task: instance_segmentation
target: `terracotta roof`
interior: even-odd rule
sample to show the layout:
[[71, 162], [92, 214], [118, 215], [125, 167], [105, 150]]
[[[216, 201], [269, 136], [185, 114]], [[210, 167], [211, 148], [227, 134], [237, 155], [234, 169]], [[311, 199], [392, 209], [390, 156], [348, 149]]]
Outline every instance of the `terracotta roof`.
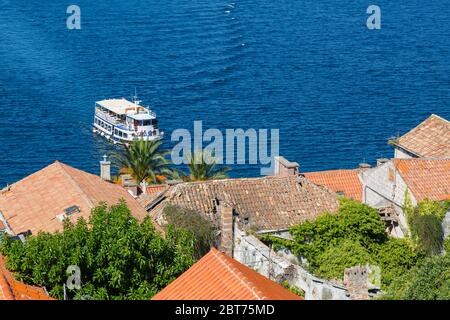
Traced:
[[246, 221], [247, 227], [259, 230], [272, 230], [285, 229], [308, 219], [312, 219], [326, 211], [335, 212], [338, 208], [338, 198], [336, 194], [323, 187], [314, 184], [303, 177], [296, 176], [280, 177], [269, 176], [271, 177], [214, 180], [210, 181], [182, 183], [173, 186], [168, 190], [157, 197], [146, 206], [153, 218], [160, 223], [164, 222], [162, 212], [167, 203], [198, 211], [213, 221], [217, 221], [216, 212], [217, 201], [223, 201], [233, 208], [241, 221]]
[[155, 198], [165, 191], [170, 188], [170, 186], [166, 184], [159, 184], [155, 185], [151, 185], [147, 186], [146, 190], [146, 194], [141, 194], [138, 199], [139, 203], [143, 204], [144, 205], [148, 203]]
[[394, 165], [399, 172], [409, 189], [416, 199], [419, 202], [425, 199], [434, 200], [443, 200], [450, 199], [450, 159], [436, 159], [432, 160], [428, 159], [394, 159]]
[[4, 258], [0, 254], [0, 300], [52, 300], [52, 298], [48, 296], [43, 288], [36, 287], [25, 284], [15, 279], [11, 272], [7, 270], [5, 266], [5, 262]]
[[398, 139], [394, 144], [420, 157], [431, 158], [450, 158], [450, 122], [434, 114], [428, 118], [416, 127]]
[[250, 268], [213, 248], [212, 250], [178, 278], [151, 299], [153, 300], [302, 300], [302, 298], [296, 295]]
[[308, 172], [304, 173], [305, 177], [316, 184], [324, 186], [337, 193], [342, 192], [345, 197], [351, 198], [362, 202], [362, 184], [359, 177], [359, 170], [355, 169], [356, 170], [334, 170], [314, 172]]
[[80, 210], [71, 215], [70, 220], [75, 221], [81, 217], [88, 219], [92, 208], [104, 201], [110, 205], [116, 204], [122, 197], [126, 201], [133, 215], [141, 221], [147, 214], [143, 207], [123, 188], [118, 185], [104, 181], [100, 177], [74, 168], [57, 161], [43, 169], [11, 185], [9, 191], [5, 190], [0, 192], [0, 211], [12, 231], [16, 234], [30, 230], [34, 234], [40, 231], [54, 232], [62, 229], [62, 221], [56, 217], [63, 214], [66, 209], [73, 207]]

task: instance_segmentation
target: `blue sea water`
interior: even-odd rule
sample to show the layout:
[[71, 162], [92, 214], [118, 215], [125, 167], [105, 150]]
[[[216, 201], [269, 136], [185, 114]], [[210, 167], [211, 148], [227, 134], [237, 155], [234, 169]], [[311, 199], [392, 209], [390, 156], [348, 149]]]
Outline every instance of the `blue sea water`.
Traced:
[[[41, 168], [57, 159], [87, 171], [98, 173], [98, 160], [115, 148], [91, 132], [94, 101], [105, 98], [132, 95], [136, 87], [139, 94], [157, 113], [167, 139], [176, 128], [192, 128], [194, 120], [202, 120], [204, 128], [280, 128], [280, 153], [290, 160], [299, 162], [303, 171], [356, 167], [361, 161], [374, 162], [376, 158], [393, 156], [386, 139], [411, 129], [433, 112], [450, 119], [450, 31], [448, 2], [441, 0], [376, 1], [286, 0], [167, 0], [163, 1], [83, 0], [58, 1], [42, 0], [0, 0], [0, 184], [11, 183]], [[66, 9], [71, 3], [81, 7], [81, 30], [67, 30], [66, 25]], [[371, 4], [380, 5], [382, 14], [382, 30], [367, 30], [367, 8]], [[232, 176], [258, 176], [259, 166], [240, 165], [233, 168]]]

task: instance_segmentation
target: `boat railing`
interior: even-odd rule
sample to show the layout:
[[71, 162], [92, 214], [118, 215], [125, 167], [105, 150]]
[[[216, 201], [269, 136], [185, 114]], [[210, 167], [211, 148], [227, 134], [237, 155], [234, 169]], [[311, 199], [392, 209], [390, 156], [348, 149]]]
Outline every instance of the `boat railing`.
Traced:
[[109, 122], [113, 124], [117, 124], [121, 121], [119, 119], [104, 112], [97, 108], [95, 112], [96, 115], [103, 119], [108, 121]]

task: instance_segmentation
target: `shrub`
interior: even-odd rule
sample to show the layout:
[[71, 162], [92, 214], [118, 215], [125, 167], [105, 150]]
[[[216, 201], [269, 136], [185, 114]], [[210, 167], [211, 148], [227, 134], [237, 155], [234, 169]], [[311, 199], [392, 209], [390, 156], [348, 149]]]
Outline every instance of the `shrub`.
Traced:
[[426, 200], [420, 202], [416, 208], [412, 208], [411, 200], [408, 193], [406, 191], [405, 198], [404, 210], [409, 228], [411, 238], [419, 250], [423, 250], [429, 256], [439, 253], [441, 251], [443, 244], [443, 235], [442, 222], [445, 215], [449, 208], [449, 202], [434, 201]]
[[299, 296], [304, 298], [305, 296], [305, 292], [301, 289], [297, 287], [292, 285], [292, 287], [287, 281], [283, 281], [281, 284], [281, 286], [282, 286], [290, 291], [295, 294]]
[[373, 263], [381, 268], [381, 280], [382, 288], [386, 288], [388, 286], [397, 278], [402, 275], [424, 258], [422, 253], [415, 250], [410, 240], [408, 239], [389, 238], [386, 242], [371, 247], [371, 256], [373, 260]]
[[365, 265], [371, 262], [371, 258], [369, 253], [359, 242], [348, 239], [345, 239], [335, 246], [331, 246], [323, 253], [319, 256], [318, 261], [319, 265], [315, 272], [317, 276], [327, 279], [342, 279], [345, 269], [357, 265]]
[[206, 219], [196, 211], [182, 208], [173, 205], [169, 205], [164, 208], [164, 215], [169, 225], [192, 232], [195, 236], [194, 253], [197, 259], [208, 253], [214, 242], [214, 229], [210, 221]]
[[450, 257], [449, 253], [444, 255], [431, 257], [426, 259], [418, 264], [403, 275], [394, 280], [391, 285], [387, 288], [386, 292], [381, 299], [410, 300], [450, 300]]
[[291, 228], [290, 232], [293, 237], [293, 241], [266, 236], [262, 240], [273, 243], [273, 249], [286, 248], [307, 260], [307, 268], [316, 275], [328, 279], [342, 279], [345, 268], [357, 265], [374, 264], [380, 266], [382, 273], [381, 284], [383, 289], [387, 286], [397, 277], [423, 259], [423, 255], [415, 251], [410, 241], [406, 239], [390, 239], [385, 232], [385, 225], [375, 209], [353, 200], [342, 199], [338, 214], [325, 214], [320, 216], [314, 221], [308, 221]]
[[443, 244], [444, 250], [448, 253], [450, 253], [450, 236], [446, 236], [448, 237], [444, 240]]

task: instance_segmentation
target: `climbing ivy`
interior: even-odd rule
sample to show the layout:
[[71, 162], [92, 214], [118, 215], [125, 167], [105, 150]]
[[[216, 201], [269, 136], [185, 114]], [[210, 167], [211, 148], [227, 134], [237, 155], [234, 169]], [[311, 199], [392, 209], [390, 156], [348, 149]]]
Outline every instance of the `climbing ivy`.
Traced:
[[450, 208], [450, 201], [437, 201], [425, 200], [419, 203], [417, 207], [413, 207], [411, 199], [408, 192], [406, 190], [403, 211], [406, 217], [410, 233], [410, 236], [417, 249], [424, 251], [429, 256], [439, 253], [443, 247], [443, 233], [442, 222], [446, 213]]
[[408, 270], [423, 258], [422, 254], [414, 249], [414, 247], [408, 239], [399, 239], [389, 238], [385, 232], [385, 225], [375, 209], [356, 201], [342, 198], [338, 214], [326, 213], [320, 216], [314, 221], [307, 221], [291, 228], [292, 241], [269, 236], [263, 237], [263, 241], [272, 243], [274, 249], [286, 248], [299, 257], [306, 259], [305, 267], [317, 276], [328, 279], [343, 279], [344, 269], [356, 265], [363, 265], [368, 263], [378, 265], [381, 269], [381, 283], [383, 288], [387, 287], [395, 278]]
[[381, 299], [410, 300], [450, 300], [450, 256], [448, 253], [443, 255], [430, 257], [417, 264], [417, 265], [404, 274], [397, 277], [387, 289]]

